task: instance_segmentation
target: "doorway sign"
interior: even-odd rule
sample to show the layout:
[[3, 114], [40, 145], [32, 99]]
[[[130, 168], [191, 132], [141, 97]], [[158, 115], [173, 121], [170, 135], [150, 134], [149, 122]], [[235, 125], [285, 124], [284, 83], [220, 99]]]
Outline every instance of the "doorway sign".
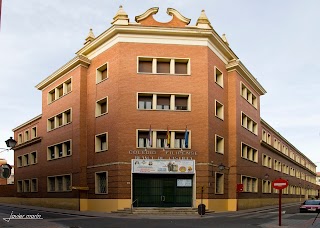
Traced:
[[280, 178], [278, 179], [277, 179], [272, 182], [272, 186], [274, 189], [278, 189], [279, 191], [279, 226], [281, 226], [281, 201], [282, 189], [286, 188], [287, 186], [288, 188], [288, 181]]

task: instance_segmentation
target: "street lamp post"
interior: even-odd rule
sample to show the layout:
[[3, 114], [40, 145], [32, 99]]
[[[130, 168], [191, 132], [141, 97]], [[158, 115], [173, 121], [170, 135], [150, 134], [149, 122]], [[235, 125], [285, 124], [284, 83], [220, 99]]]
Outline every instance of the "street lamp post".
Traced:
[[[0, 167], [0, 176], [1, 178], [5, 178], [6, 179], [10, 177], [11, 173], [11, 171], [12, 167], [8, 164], [2, 164]], [[8, 148], [0, 148], [1, 149], [3, 150], [1, 151], [0, 152], [0, 153], [6, 151], [8, 151], [12, 149], [17, 143], [11, 136], [9, 139], [5, 141], [6, 145]]]

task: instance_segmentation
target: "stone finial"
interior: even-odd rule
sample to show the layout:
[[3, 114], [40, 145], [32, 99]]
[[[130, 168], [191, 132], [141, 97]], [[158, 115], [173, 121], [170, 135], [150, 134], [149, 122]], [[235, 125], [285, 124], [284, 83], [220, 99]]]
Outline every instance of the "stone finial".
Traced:
[[89, 43], [95, 39], [95, 37], [93, 33], [92, 28], [90, 28], [90, 30], [86, 39], [84, 40], [86, 40], [84, 44], [85, 45]]
[[206, 15], [204, 10], [202, 10], [200, 16], [197, 21], [196, 26], [200, 28], [208, 29], [212, 29], [212, 28], [211, 24]]
[[226, 34], [222, 34], [222, 37], [221, 37], [225, 44], [227, 44], [229, 47], [229, 44], [226, 37]]
[[123, 9], [122, 5], [120, 5], [120, 6], [117, 13], [113, 19], [113, 22], [112, 20], [111, 24], [120, 25], [127, 25], [129, 24], [129, 20], [128, 15]]

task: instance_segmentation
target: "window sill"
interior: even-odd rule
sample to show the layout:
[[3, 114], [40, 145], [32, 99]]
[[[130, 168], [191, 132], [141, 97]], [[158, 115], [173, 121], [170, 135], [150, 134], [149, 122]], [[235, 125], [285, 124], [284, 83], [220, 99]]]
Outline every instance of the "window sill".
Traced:
[[224, 89], [223, 85], [222, 85], [215, 81], [215, 84], [219, 86], [220, 88]]
[[64, 158], [72, 156], [72, 154], [68, 155], [67, 155], [55, 158], [49, 159], [46, 160], [49, 161], [50, 161]]
[[97, 85], [103, 82], [108, 80], [110, 78], [108, 77], [104, 79], [99, 81], [100, 82], [96, 82], [96, 86]]
[[215, 150], [216, 153], [224, 155], [224, 152], [216, 151]]
[[249, 132], [255, 135], [256, 136], [258, 136], [256, 132], [255, 134], [253, 131], [251, 131], [247, 128], [242, 125], [241, 126]]
[[68, 125], [72, 123], [72, 121], [70, 122], [55, 128], [48, 130], [47, 131], [47, 132], [51, 132], [52, 131], [63, 127]]
[[178, 110], [164, 109], [136, 109], [139, 111], [164, 111], [179, 112], [191, 112], [191, 110]]
[[163, 73], [159, 73], [145, 72], [136, 72], [139, 74], [144, 75], [148, 74], [149, 75], [160, 75], [175, 76], [191, 76], [191, 74], [177, 74]]
[[104, 113], [94, 116], [97, 118], [105, 115], [109, 113], [107, 112], [105, 113]]
[[108, 151], [108, 149], [104, 149], [106, 150], [95, 151], [95, 153], [99, 153]]
[[97, 195], [108, 195], [108, 193], [94, 193]]
[[223, 118], [216, 115], [214, 116], [222, 121], [224, 121], [224, 119]]
[[48, 101], [48, 105], [49, 105], [59, 100], [65, 96], [71, 93], [73, 91], [70, 91], [66, 93], [61, 96], [53, 101], [49, 102]]

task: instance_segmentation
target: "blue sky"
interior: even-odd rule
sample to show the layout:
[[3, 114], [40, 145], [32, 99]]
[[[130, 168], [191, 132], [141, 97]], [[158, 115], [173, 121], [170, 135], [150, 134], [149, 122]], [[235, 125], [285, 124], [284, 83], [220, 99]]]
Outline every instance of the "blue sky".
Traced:
[[[160, 0], [121, 0], [70, 0], [66, 1], [58, 0], [53, 1], [25, 0], [3, 0], [0, 39], [0, 124], [0, 147], [5, 147], [4, 141], [13, 135], [12, 129], [37, 115], [41, 114], [41, 93], [34, 86], [75, 56], [75, 52], [81, 48], [91, 27], [96, 37], [111, 26], [112, 20], [121, 4], [128, 14], [131, 22], [134, 22], [134, 17], [155, 6], [160, 7], [159, 11], [155, 18], [163, 22], [169, 21], [170, 17], [165, 12], [168, 7], [174, 8], [191, 20], [190, 26], [195, 24], [203, 8], [213, 27], [219, 35], [226, 34], [231, 48], [249, 70], [268, 92], [261, 99], [261, 117], [297, 148], [314, 162], [320, 162], [319, 154], [320, 142], [320, 102], [318, 94], [320, 87], [320, 66], [318, 58], [320, 51], [320, 31], [319, 27], [320, 17], [318, 10], [320, 6], [320, 1], [314, 0], [303, 1], [297, 0], [271, 0], [267, 1], [249, 0], [209, 0]], [[13, 163], [13, 151], [0, 153], [0, 157], [7, 159], [9, 163]]]

